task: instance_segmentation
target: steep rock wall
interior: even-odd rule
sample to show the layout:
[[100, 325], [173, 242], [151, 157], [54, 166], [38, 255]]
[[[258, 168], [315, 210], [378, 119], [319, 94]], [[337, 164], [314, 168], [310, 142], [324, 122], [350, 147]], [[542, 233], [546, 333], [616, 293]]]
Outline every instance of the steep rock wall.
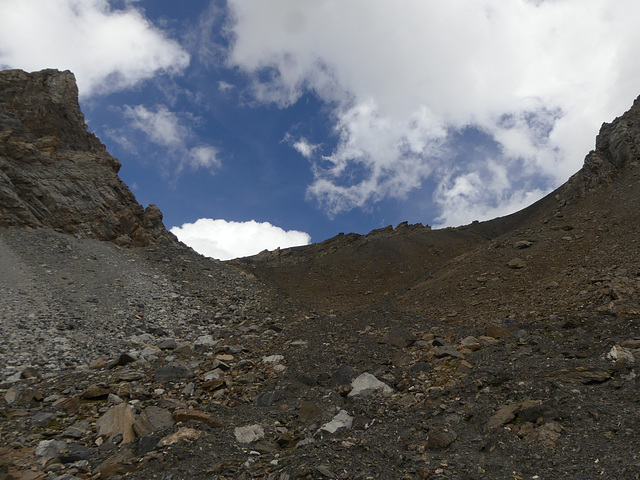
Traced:
[[70, 71], [45, 70], [29, 74], [19, 70], [0, 71], [0, 226], [51, 227], [76, 236], [142, 246], [155, 243], [162, 239], [173, 242], [174, 238], [164, 227], [160, 210], [153, 204], [145, 209], [137, 202], [133, 194], [117, 175], [121, 165], [119, 161], [110, 155], [97, 137], [88, 131], [78, 103], [78, 91], [74, 75]]

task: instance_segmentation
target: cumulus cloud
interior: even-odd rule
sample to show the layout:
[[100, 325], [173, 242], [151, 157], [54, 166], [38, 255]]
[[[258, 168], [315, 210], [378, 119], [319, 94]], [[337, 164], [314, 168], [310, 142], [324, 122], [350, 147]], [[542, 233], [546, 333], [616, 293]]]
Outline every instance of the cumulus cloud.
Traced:
[[[176, 160], [178, 173], [186, 167], [194, 169], [204, 168], [212, 173], [221, 166], [218, 149], [209, 145], [190, 146], [195, 136], [191, 128], [184, 124], [185, 120], [192, 120], [191, 115], [186, 115], [181, 118], [175, 113], [171, 111], [164, 105], [156, 105], [152, 110], [142, 105], [132, 106], [123, 107], [123, 114], [129, 121], [130, 128], [143, 132], [149, 141], [159, 146], [167, 148], [167, 160]], [[120, 132], [113, 137], [125, 146], [134, 144], [126, 132]]]
[[114, 9], [108, 0], [8, 0], [0, 2], [0, 68], [18, 68], [30, 71], [46, 68], [69, 69], [75, 73], [81, 97], [115, 91], [131, 87], [160, 73], [175, 74], [186, 68], [189, 63], [189, 54], [175, 41], [149, 22], [130, 0], [125, 3], [125, 9]]
[[[467, 220], [463, 210], [482, 217], [512, 211], [559, 185], [581, 166], [601, 123], [621, 114], [637, 95], [640, 64], [634, 60], [640, 43], [640, 30], [635, 19], [640, 18], [640, 2], [633, 0], [564, 0], [560, 1], [502, 0], [447, 1], [413, 0], [390, 2], [383, 0], [356, 0], [338, 3], [327, 0], [228, 0], [232, 41], [227, 61], [253, 78], [253, 93], [258, 100], [287, 108], [309, 91], [331, 107], [337, 144], [331, 152], [314, 160], [315, 181], [308, 188], [309, 197], [319, 200], [330, 216], [389, 197], [402, 197], [430, 178], [439, 182], [434, 197], [441, 210], [439, 221], [445, 225]], [[499, 146], [495, 156], [479, 156], [458, 164], [454, 135], [471, 127]], [[291, 145], [307, 158], [312, 156], [313, 137]]]
[[217, 219], [202, 218], [193, 223], [187, 223], [179, 227], [174, 227], [169, 230], [177, 236], [179, 240], [191, 247], [200, 254], [221, 260], [225, 260], [257, 254], [266, 249], [271, 250], [309, 244], [312, 238], [307, 233], [293, 230], [286, 231], [267, 222], [260, 223], [253, 220], [248, 222], [236, 222]]

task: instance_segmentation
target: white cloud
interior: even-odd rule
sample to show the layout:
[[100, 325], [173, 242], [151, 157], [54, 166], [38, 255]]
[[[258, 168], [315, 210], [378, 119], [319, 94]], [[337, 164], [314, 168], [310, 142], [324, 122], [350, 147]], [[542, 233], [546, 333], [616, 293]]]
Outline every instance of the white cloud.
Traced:
[[187, 223], [179, 227], [174, 227], [169, 230], [178, 237], [178, 239], [203, 255], [221, 260], [225, 260], [257, 254], [266, 249], [270, 250], [310, 244], [311, 238], [307, 233], [293, 230], [286, 231], [267, 222], [259, 223], [253, 220], [248, 222], [237, 222], [215, 219], [202, 218], [193, 223]]
[[[307, 191], [332, 215], [389, 197], [402, 197], [431, 177], [441, 182], [434, 197], [441, 210], [440, 222], [447, 224], [457, 223], [462, 217], [456, 212], [465, 211], [481, 216], [512, 211], [564, 181], [581, 166], [601, 123], [621, 114], [639, 93], [640, 64], [634, 60], [640, 44], [640, 3], [636, 0], [564, 0], [560, 1], [500, 0], [407, 0], [399, 3], [382, 0], [354, 0], [338, 3], [327, 0], [228, 0], [232, 21], [229, 27], [234, 39], [227, 62], [254, 77], [254, 94], [258, 100], [288, 107], [309, 90], [332, 107], [337, 147], [314, 164], [315, 181]], [[499, 144], [500, 154], [492, 158], [480, 156], [457, 166], [452, 134], [468, 127], [475, 127]], [[310, 153], [300, 143], [298, 150], [305, 157]], [[312, 146], [313, 137], [304, 141]]]
[[314, 152], [319, 146], [310, 143], [306, 138], [303, 137], [293, 143], [293, 148], [306, 158], [310, 158], [313, 156]]
[[181, 125], [180, 121], [176, 115], [163, 105], [156, 106], [154, 111], [148, 109], [142, 105], [138, 105], [134, 107], [124, 106], [124, 116], [130, 120], [130, 126], [145, 133], [151, 142], [166, 147], [175, 148], [183, 146], [186, 138], [191, 133], [185, 126]]
[[189, 55], [177, 42], [168, 38], [164, 33], [149, 22], [129, 1], [125, 9], [113, 9], [107, 0], [5, 0], [0, 3], [0, 67], [5, 68], [18, 68], [30, 71], [46, 68], [69, 69], [76, 75], [81, 97], [115, 91], [131, 87], [161, 72], [171, 74], [181, 72], [189, 63]]
[[214, 147], [205, 145], [203, 146], [194, 147], [189, 150], [191, 160], [190, 163], [193, 168], [205, 168], [210, 170], [221, 167], [221, 162], [218, 157], [218, 150]]
[[[167, 148], [167, 160], [174, 160], [177, 164], [177, 173], [188, 167], [195, 169], [203, 168], [208, 170], [212, 173], [222, 165], [218, 157], [218, 149], [209, 145], [190, 146], [195, 135], [191, 128], [184, 124], [184, 120], [193, 120], [190, 115], [186, 115], [181, 119], [176, 113], [172, 112], [164, 105], [156, 105], [154, 109], [149, 109], [141, 104], [134, 107], [127, 106], [123, 107], [123, 114], [129, 121], [129, 127], [143, 132], [149, 141], [159, 146]], [[122, 131], [111, 136], [124, 146], [133, 145], [130, 135]]]

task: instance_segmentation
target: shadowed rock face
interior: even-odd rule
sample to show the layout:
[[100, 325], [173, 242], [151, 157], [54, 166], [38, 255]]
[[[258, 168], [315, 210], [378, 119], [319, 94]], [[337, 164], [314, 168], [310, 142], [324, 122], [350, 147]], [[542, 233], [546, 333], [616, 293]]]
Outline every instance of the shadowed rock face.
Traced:
[[46, 70], [30, 74], [19, 70], [0, 71], [0, 226], [52, 227], [76, 236], [142, 246], [157, 242], [161, 238], [173, 241], [173, 237], [163, 228], [161, 211], [153, 204], [145, 210], [117, 174], [121, 165], [117, 159], [108, 154], [105, 147], [96, 136], [88, 132], [78, 101], [78, 92], [74, 75], [68, 71]]

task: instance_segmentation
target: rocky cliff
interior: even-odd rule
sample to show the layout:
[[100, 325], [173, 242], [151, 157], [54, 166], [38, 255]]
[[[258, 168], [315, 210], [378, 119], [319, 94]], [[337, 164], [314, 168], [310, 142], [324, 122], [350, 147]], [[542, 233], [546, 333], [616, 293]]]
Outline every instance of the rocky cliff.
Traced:
[[110, 155], [97, 137], [88, 131], [78, 103], [78, 92], [74, 75], [68, 71], [46, 70], [29, 74], [19, 70], [0, 71], [0, 226], [51, 227], [79, 237], [113, 241], [119, 244], [148, 245], [162, 239], [173, 241], [173, 237], [163, 228], [161, 211], [154, 205], [144, 208], [137, 202], [133, 194], [117, 175], [121, 165], [119, 161]]

